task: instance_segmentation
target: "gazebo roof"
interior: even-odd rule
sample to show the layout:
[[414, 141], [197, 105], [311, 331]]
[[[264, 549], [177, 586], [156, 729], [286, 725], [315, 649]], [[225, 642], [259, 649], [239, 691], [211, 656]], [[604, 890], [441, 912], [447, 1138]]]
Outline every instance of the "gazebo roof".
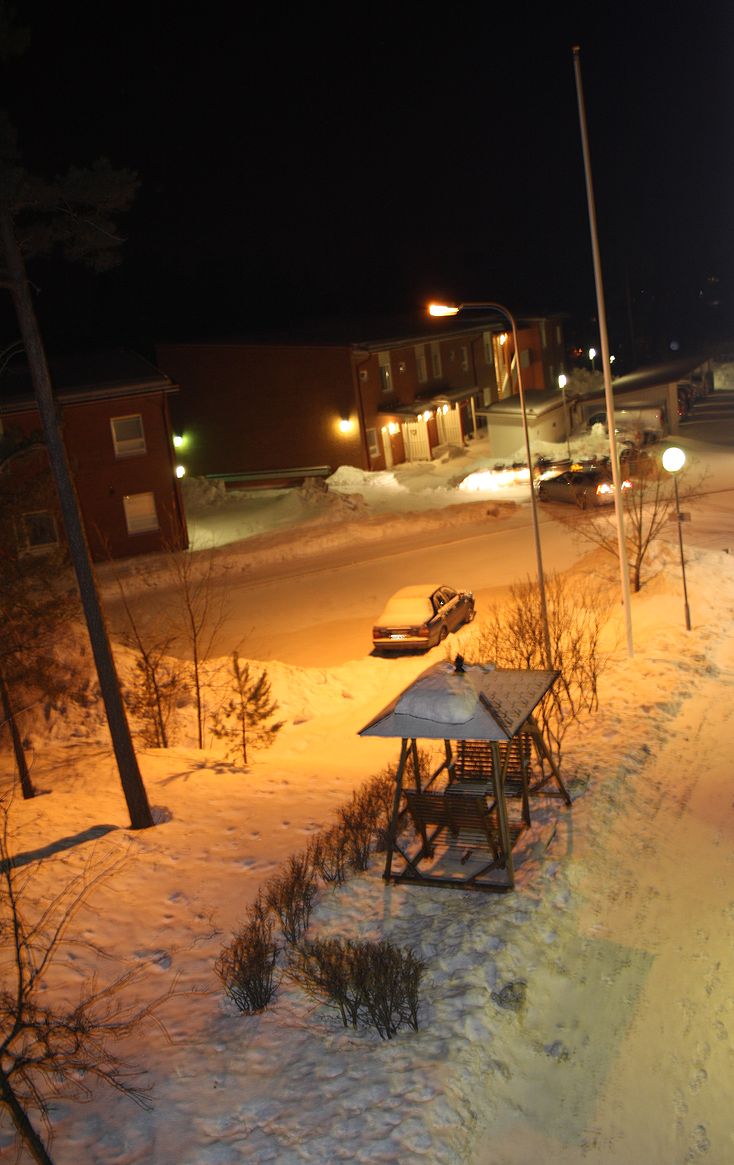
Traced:
[[556, 671], [534, 671], [523, 669], [500, 669], [490, 665], [464, 665], [458, 656], [456, 662], [443, 661], [428, 668], [359, 732], [359, 736], [370, 736], [411, 739], [491, 740], [508, 741], [516, 735], [560, 673]]

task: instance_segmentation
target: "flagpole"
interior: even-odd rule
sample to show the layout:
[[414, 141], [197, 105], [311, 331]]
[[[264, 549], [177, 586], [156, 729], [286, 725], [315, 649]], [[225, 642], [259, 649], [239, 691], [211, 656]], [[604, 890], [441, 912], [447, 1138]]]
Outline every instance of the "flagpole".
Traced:
[[624, 609], [628, 652], [631, 658], [634, 654], [631, 614], [631, 600], [627, 551], [624, 523], [624, 513], [621, 486], [621, 476], [614, 418], [614, 401], [611, 380], [611, 368], [606, 323], [606, 317], [592, 180], [580, 62], [580, 46], [573, 46], [573, 52], [578, 106], [584, 161], [588, 209], [591, 235], [604, 383], [607, 419], [614, 490], [614, 500], [621, 581], [622, 603]]

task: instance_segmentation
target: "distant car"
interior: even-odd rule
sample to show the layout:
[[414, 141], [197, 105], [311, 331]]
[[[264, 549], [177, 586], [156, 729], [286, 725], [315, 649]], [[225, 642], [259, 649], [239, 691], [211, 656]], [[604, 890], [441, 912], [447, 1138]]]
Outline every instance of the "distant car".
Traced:
[[388, 601], [373, 629], [373, 646], [376, 652], [427, 650], [442, 642], [450, 632], [473, 620], [475, 613], [475, 601], [472, 591], [456, 590], [450, 586], [428, 583], [407, 586], [397, 591]]
[[[572, 470], [559, 474], [541, 478], [538, 482], [537, 489], [538, 496], [541, 500], [566, 502], [576, 504], [580, 509], [614, 504], [614, 485], [611, 471], [596, 469]], [[622, 490], [632, 489], [632, 483], [628, 478], [624, 478], [621, 483]]]

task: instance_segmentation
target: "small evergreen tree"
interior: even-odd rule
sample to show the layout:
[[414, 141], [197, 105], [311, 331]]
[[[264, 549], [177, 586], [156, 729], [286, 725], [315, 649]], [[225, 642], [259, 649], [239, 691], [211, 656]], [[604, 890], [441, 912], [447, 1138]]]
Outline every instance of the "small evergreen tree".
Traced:
[[239, 659], [238, 652], [234, 651], [231, 658], [231, 696], [225, 705], [211, 715], [211, 730], [214, 737], [226, 742], [228, 755], [244, 765], [248, 764], [248, 748], [258, 749], [270, 747], [284, 722], [274, 722], [272, 718], [278, 707], [271, 694], [271, 686], [266, 669], [257, 676], [251, 676], [249, 664]]

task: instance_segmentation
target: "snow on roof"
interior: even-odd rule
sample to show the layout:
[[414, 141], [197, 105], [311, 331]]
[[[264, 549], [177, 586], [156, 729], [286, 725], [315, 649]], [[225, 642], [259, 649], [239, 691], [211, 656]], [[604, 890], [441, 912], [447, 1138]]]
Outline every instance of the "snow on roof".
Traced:
[[433, 613], [430, 597], [438, 588], [440, 584], [433, 583], [411, 585], [401, 588], [391, 596], [377, 620], [377, 624], [398, 624], [420, 622], [427, 617], [431, 617]]
[[523, 669], [499, 669], [491, 665], [468, 665], [460, 672], [452, 662], [441, 661], [424, 672], [360, 731], [358, 735], [415, 739], [509, 740], [517, 733], [558, 676], [556, 671], [531, 671]]

